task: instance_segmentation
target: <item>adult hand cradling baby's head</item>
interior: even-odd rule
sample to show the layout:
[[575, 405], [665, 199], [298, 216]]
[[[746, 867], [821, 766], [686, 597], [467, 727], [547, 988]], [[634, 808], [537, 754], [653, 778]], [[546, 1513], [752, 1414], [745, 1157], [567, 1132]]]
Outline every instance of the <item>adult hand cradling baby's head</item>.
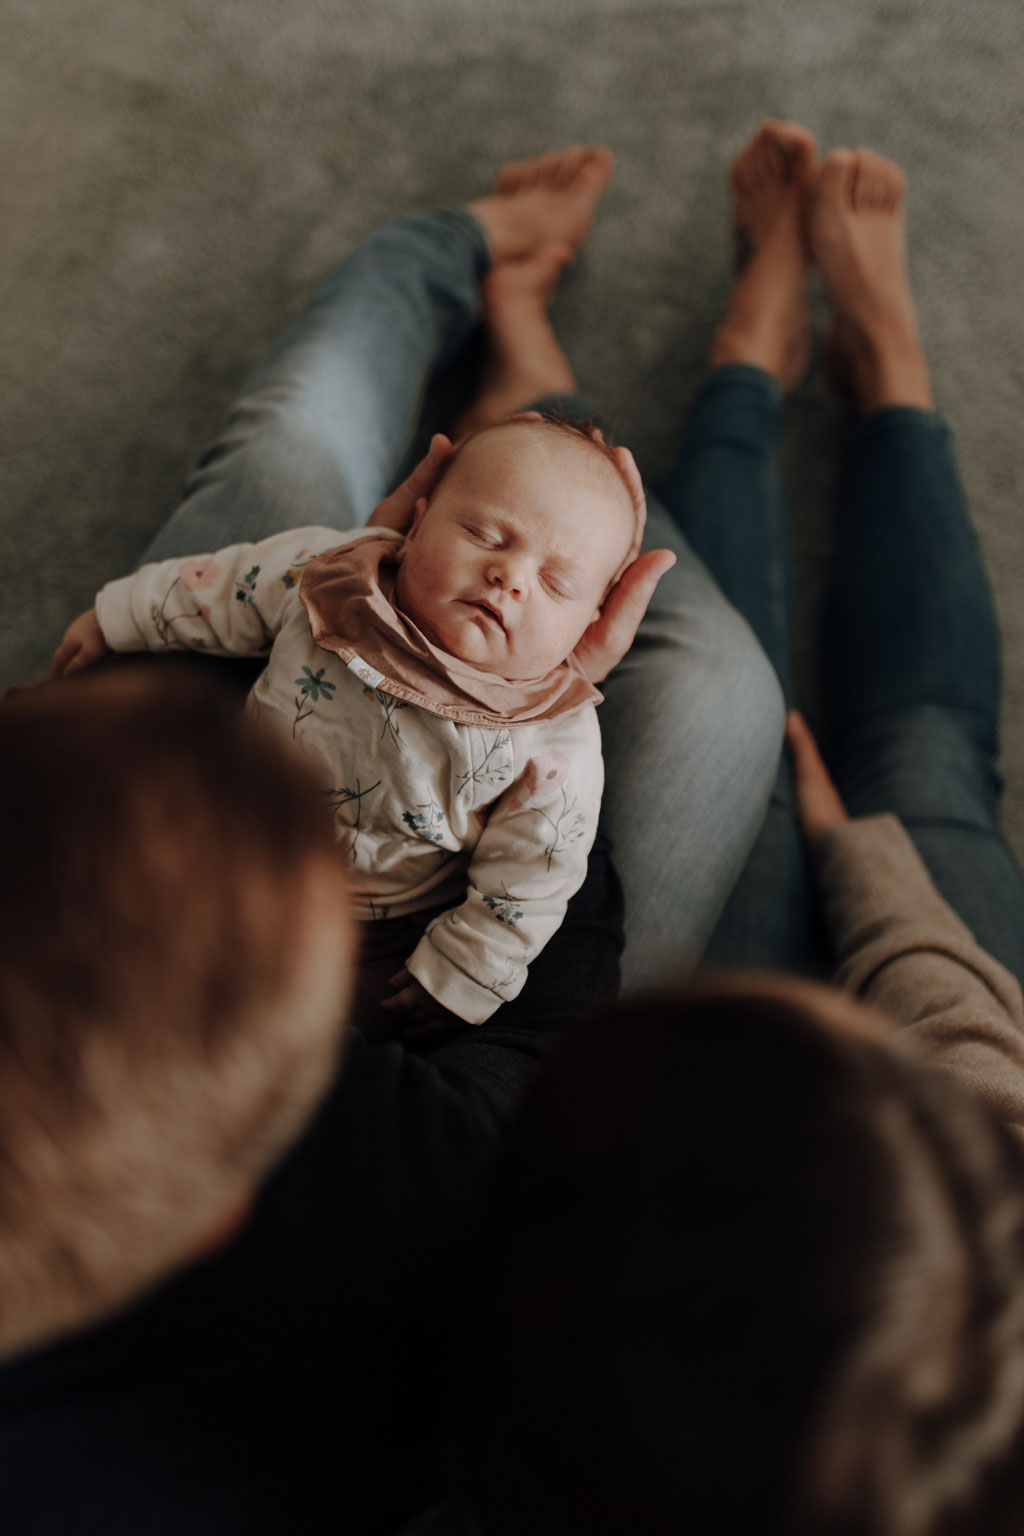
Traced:
[[396, 593], [399, 606], [438, 647], [484, 670], [512, 679], [543, 676], [573, 653], [590, 681], [603, 679], [628, 649], [657, 582], [675, 560], [668, 550], [637, 561], [646, 515], [643, 487], [632, 456], [625, 448], [612, 449], [593, 424], [543, 419], [536, 413], [523, 413], [478, 432], [453, 449], [446, 438], [434, 438], [430, 454], [374, 517], [388, 517], [387, 526], [409, 526]]

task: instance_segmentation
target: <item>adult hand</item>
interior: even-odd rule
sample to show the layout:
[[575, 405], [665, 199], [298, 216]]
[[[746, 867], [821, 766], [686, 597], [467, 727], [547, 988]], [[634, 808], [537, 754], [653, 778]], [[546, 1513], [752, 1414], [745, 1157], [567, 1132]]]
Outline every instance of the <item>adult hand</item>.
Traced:
[[49, 675], [51, 681], [81, 669], [97, 661], [109, 652], [110, 648], [106, 643], [94, 606], [74, 620], [68, 628], [53, 658]]
[[806, 837], [849, 820], [849, 816], [819, 751], [815, 738], [799, 712], [789, 711], [786, 721], [786, 741], [792, 756], [798, 817]]
[[428, 454], [398, 488], [378, 504], [371, 515], [368, 525], [372, 527], [385, 527], [405, 535], [412, 523], [418, 501], [432, 494], [454, 452], [452, 442], [444, 434], [435, 434], [431, 441]]
[[[629, 650], [659, 580], [677, 561], [672, 550], [662, 549], [641, 554], [627, 567], [606, 597], [598, 617], [586, 631], [575, 649], [574, 655], [586, 678], [593, 684], [603, 681]], [[618, 447], [612, 450], [619, 472], [633, 501], [638, 532], [641, 537], [646, 517], [646, 502], [641, 478], [631, 453], [626, 448]]]
[[624, 572], [605, 600], [598, 617], [588, 628], [577, 645], [574, 655], [588, 681], [594, 684], [602, 682], [628, 652], [659, 580], [676, 562], [676, 555], [671, 550], [662, 549], [641, 554]]

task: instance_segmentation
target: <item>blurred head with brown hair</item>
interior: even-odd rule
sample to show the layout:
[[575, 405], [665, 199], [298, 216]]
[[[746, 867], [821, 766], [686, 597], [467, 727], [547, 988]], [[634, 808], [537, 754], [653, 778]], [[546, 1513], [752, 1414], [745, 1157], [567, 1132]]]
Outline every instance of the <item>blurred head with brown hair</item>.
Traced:
[[221, 690], [173, 673], [117, 669], [22, 694], [0, 706], [0, 1178], [0, 1355], [105, 1314], [188, 1258], [246, 1200], [304, 1125], [333, 1074], [347, 1003], [354, 942], [330, 822], [316, 782], [290, 751], [226, 702]]
[[534, 1089], [506, 1152], [455, 1397], [450, 1453], [464, 1531], [480, 1536], [677, 1536], [681, 1532], [768, 1536], [1007, 1536], [1019, 1533], [1024, 1375], [1024, 1158], [1010, 1134], [960, 1086], [902, 1049], [881, 1019], [844, 995], [785, 977], [714, 979], [623, 1002], [561, 1049]]

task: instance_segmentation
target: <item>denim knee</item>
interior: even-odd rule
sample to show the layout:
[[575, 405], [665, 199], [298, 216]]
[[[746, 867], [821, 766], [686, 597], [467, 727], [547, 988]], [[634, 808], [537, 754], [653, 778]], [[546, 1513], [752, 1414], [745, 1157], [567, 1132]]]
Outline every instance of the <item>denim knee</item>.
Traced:
[[634, 650], [609, 681], [600, 715], [606, 756], [606, 818], [614, 842], [614, 855], [626, 896], [627, 945], [622, 968], [627, 985], [647, 984], [668, 971], [695, 967], [760, 829], [776, 776], [784, 719], [781, 690], [774, 672], [745, 622], [716, 595], [696, 611], [654, 615], [643, 627]]
[[897, 815], [909, 825], [921, 823], [962, 825], [999, 833], [999, 804], [1002, 782], [996, 767], [987, 717], [963, 709], [931, 705], [889, 709], [860, 724], [856, 733], [842, 745], [836, 766], [836, 781], [852, 814], [864, 815], [888, 811]]

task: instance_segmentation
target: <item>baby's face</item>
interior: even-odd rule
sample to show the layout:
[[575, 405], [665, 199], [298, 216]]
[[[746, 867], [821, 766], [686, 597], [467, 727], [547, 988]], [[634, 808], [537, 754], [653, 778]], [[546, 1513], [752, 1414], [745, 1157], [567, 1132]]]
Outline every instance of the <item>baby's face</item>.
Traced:
[[541, 677], [568, 657], [597, 613], [608, 584], [631, 548], [636, 518], [628, 492], [615, 467], [597, 451], [549, 429], [521, 424], [489, 431], [465, 444], [426, 509], [418, 514], [403, 551], [396, 589], [397, 604], [436, 646], [482, 670], [513, 680]]

